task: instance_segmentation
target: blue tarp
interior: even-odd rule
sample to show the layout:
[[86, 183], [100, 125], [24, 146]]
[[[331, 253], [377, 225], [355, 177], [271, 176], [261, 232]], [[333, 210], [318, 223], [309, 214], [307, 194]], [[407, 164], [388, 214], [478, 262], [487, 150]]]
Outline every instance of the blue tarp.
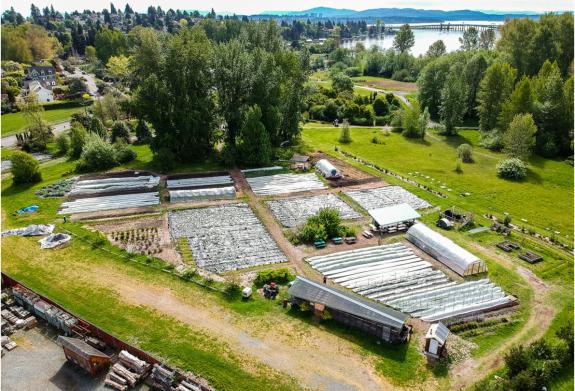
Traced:
[[36, 212], [40, 207], [37, 205], [30, 205], [30, 206], [17, 210], [16, 213], [20, 215], [27, 213], [29, 213]]

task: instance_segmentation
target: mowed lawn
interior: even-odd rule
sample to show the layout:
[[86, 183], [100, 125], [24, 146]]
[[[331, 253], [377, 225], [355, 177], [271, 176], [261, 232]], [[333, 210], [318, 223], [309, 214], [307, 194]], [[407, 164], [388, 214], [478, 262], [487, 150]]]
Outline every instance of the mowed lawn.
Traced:
[[[27, 126], [27, 120], [23, 113], [19, 112], [17, 113], [13, 113], [3, 114], [1, 117], [1, 133], [2, 137], [11, 135], [23, 131]], [[72, 114], [84, 110], [84, 108], [77, 107], [73, 108], [68, 108], [43, 111], [43, 118], [50, 124], [64, 122], [70, 119]]]
[[360, 85], [367, 86], [389, 90], [398, 91], [413, 92], [417, 91], [417, 84], [413, 82], [406, 82], [398, 81], [381, 77], [369, 76], [360, 76], [351, 78], [355, 84]]
[[[519, 182], [504, 180], [496, 176], [496, 163], [505, 156], [478, 147], [478, 132], [471, 130], [461, 130], [457, 136], [447, 138], [433, 133], [427, 135], [425, 140], [410, 140], [395, 132], [386, 137], [381, 130], [373, 128], [351, 128], [353, 143], [346, 145], [338, 144], [339, 129], [309, 126], [304, 128], [302, 138], [307, 147], [333, 154], [335, 146], [380, 166], [416, 180], [448, 195], [448, 200], [455, 205], [468, 209], [477, 214], [489, 213], [502, 217], [504, 212], [509, 213], [515, 223], [538, 228], [551, 235], [555, 231], [561, 232], [557, 236], [569, 243], [573, 235], [573, 168], [563, 162], [534, 157], [530, 160], [528, 178]], [[455, 172], [457, 158], [456, 149], [461, 143], [470, 143], [474, 149], [474, 163], [461, 165], [462, 173]], [[375, 136], [383, 144], [378, 144], [371, 142]]]

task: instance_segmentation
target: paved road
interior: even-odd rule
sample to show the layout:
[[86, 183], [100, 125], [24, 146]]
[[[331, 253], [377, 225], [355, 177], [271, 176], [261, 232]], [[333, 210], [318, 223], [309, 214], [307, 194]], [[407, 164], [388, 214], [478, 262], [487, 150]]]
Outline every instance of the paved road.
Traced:
[[[51, 125], [55, 136], [70, 128], [70, 121], [60, 123]], [[4, 137], [1, 140], [1, 146], [4, 147], [11, 147], [15, 146], [17, 142], [16, 137], [15, 135], [12, 135]]]
[[410, 105], [410, 103], [406, 97], [409, 93], [404, 91], [398, 91], [388, 90], [377, 88], [365, 86], [355, 85], [356, 88], [364, 89], [366, 90], [385, 93], [391, 93], [407, 105]]

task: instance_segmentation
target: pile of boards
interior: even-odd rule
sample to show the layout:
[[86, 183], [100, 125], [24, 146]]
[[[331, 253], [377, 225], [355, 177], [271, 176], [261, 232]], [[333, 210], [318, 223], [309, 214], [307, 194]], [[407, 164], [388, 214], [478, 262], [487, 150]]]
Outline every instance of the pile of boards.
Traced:
[[121, 391], [125, 391], [135, 386], [140, 380], [146, 376], [150, 369], [150, 364], [144, 361], [139, 359], [125, 350], [121, 350], [118, 356], [118, 362], [113, 365], [106, 377], [105, 381], [105, 385], [113, 389]]
[[155, 389], [163, 391], [213, 391], [213, 389], [205, 379], [197, 377], [191, 374], [183, 375], [176, 370], [170, 368], [164, 365], [154, 364], [150, 375], [147, 380], [147, 383]]

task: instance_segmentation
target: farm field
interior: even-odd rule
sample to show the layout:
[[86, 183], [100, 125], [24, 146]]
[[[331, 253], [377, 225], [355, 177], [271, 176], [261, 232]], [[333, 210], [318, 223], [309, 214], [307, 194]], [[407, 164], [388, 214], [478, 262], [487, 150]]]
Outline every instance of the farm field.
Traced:
[[[2, 130], [1, 133], [2, 137], [8, 136], [23, 131], [27, 125], [26, 117], [20, 112], [17, 113], [9, 113], [1, 115], [1, 126]], [[54, 124], [64, 122], [69, 120], [72, 114], [84, 110], [84, 108], [76, 107], [74, 108], [67, 108], [51, 110], [47, 110], [42, 113], [43, 118], [50, 124]]]
[[380, 88], [385, 90], [396, 91], [413, 92], [417, 91], [417, 84], [413, 82], [406, 82], [398, 81], [381, 77], [371, 76], [359, 76], [357, 77], [353, 77], [352, 79], [356, 85], [367, 86], [376, 88]]
[[[309, 148], [333, 154], [335, 146], [380, 166], [416, 180], [448, 195], [445, 205], [453, 204], [480, 213], [489, 213], [500, 216], [507, 212], [517, 224], [535, 227], [549, 234], [560, 232], [556, 236], [561, 238], [566, 242], [571, 242], [573, 235], [573, 215], [564, 211], [573, 210], [573, 182], [572, 167], [563, 162], [534, 157], [530, 161], [529, 174], [526, 180], [521, 182], [507, 181], [496, 177], [496, 165], [502, 155], [478, 147], [478, 132], [471, 130], [462, 130], [457, 137], [446, 138], [432, 133], [427, 135], [425, 140], [411, 140], [395, 133], [386, 136], [377, 128], [351, 128], [352, 143], [344, 146], [338, 144], [339, 129], [311, 125], [305, 128], [301, 138]], [[462, 164], [462, 174], [455, 171], [457, 158], [456, 149], [462, 142], [473, 145], [475, 162], [470, 164]], [[376, 144], [371, 141], [375, 136], [384, 144]], [[470, 192], [469, 196], [460, 196]], [[445, 183], [445, 189], [440, 188]]]

